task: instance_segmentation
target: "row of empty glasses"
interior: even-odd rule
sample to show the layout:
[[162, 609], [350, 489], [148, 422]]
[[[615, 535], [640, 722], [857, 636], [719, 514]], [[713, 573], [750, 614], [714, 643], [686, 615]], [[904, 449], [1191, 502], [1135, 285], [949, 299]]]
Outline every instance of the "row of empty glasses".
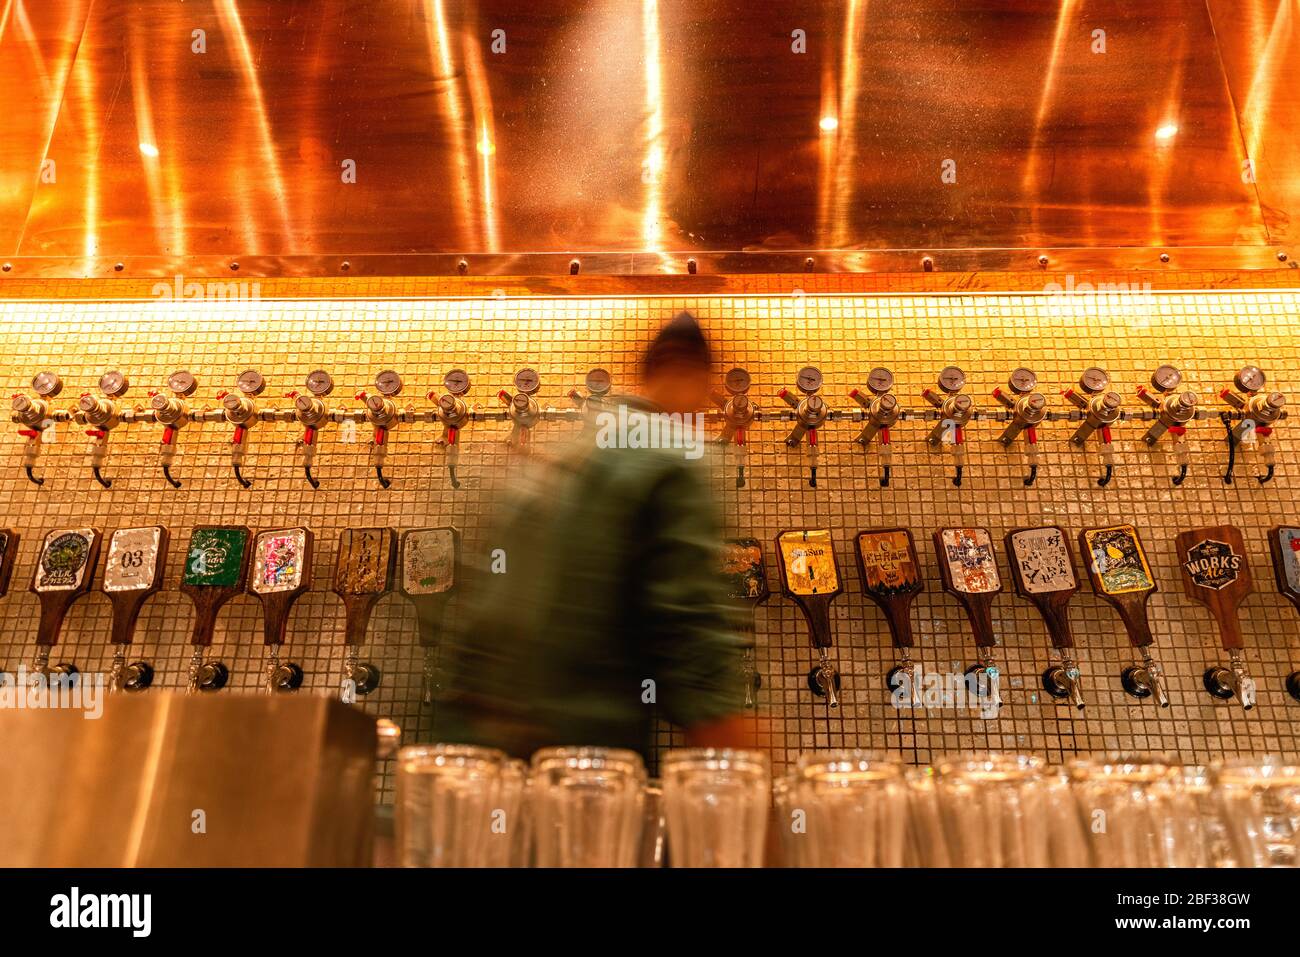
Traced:
[[[766, 863], [800, 867], [1175, 867], [1300, 866], [1300, 762], [1258, 757], [1228, 759], [1208, 770], [1149, 755], [1084, 758], [1056, 768], [1033, 756], [1007, 753], [960, 755], [917, 769], [888, 754], [860, 751], [815, 752], [803, 755], [790, 773], [773, 782], [766, 754], [755, 751], [689, 749], [669, 751], [662, 762], [662, 780], [649, 780], [640, 757], [631, 751], [583, 747], [547, 747], [533, 756], [530, 766], [491, 749], [459, 745], [405, 747], [398, 758], [396, 815], [399, 859], [405, 866], [678, 867], [757, 867]], [[767, 836], [774, 827], [781, 851], [768, 857]]]

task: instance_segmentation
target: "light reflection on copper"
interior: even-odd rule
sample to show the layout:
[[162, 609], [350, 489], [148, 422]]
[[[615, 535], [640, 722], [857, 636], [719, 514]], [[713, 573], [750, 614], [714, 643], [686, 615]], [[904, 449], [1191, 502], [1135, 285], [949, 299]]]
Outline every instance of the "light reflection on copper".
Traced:
[[[258, 146], [262, 165], [270, 182], [271, 190], [287, 248], [295, 248], [298, 244], [288, 203], [286, 187], [257, 72], [257, 68], [241, 18], [236, 0], [218, 0], [217, 11], [225, 37], [233, 42], [244, 77], [258, 138]], [[246, 184], [232, 184], [234, 192], [248, 194]], [[248, 251], [258, 252], [256, 247]]]
[[831, 227], [828, 238], [820, 244], [837, 247], [853, 244], [853, 212], [860, 180], [857, 149], [860, 88], [862, 70], [858, 51], [865, 38], [867, 0], [848, 0], [845, 6], [843, 36], [836, 110], [824, 110], [823, 115], [836, 115], [838, 119], [836, 136], [822, 138], [832, 141], [830, 152], [834, 162], [823, 167], [823, 175], [828, 175], [834, 188], [828, 213]]
[[461, 243], [472, 242], [471, 224], [475, 222], [473, 193], [470, 185], [475, 171], [470, 153], [474, 148], [466, 136], [466, 113], [462, 100], [452, 54], [452, 47], [443, 0], [425, 0], [425, 18], [429, 31], [428, 39], [432, 71], [438, 86], [443, 91], [442, 101], [445, 105], [444, 125], [451, 145], [447, 159], [455, 168], [449, 171], [444, 181], [454, 197], [453, 209], [457, 215], [456, 227]]
[[1282, 72], [1279, 68], [1278, 58], [1294, 54], [1296, 42], [1293, 32], [1294, 8], [1300, 5], [1296, 0], [1280, 0], [1265, 41], [1256, 55], [1256, 64], [1245, 100], [1240, 110], [1247, 157], [1253, 160], [1259, 155], [1263, 135], [1267, 125], [1267, 112], [1273, 103], [1276, 83]]
[[[146, 46], [141, 35], [139, 18], [131, 18], [128, 48], [130, 62], [131, 91], [139, 149], [154, 231], [160, 248], [172, 248], [165, 222], [174, 211], [163, 195], [156, 130], [154, 124], [149, 78], [149, 68], [145, 56]], [[183, 247], [177, 253], [184, 255]]]
[[1045, 75], [1041, 87], [1025, 165], [1025, 171], [1021, 181], [1022, 189], [1030, 201], [1030, 217], [1037, 224], [1039, 209], [1039, 200], [1044, 192], [1039, 180], [1038, 160], [1044, 127], [1050, 117], [1055, 98], [1058, 76], [1066, 42], [1070, 39], [1078, 0], [1061, 0], [1057, 15], [1051, 50]]
[[474, 126], [477, 131], [475, 148], [479, 158], [479, 195], [484, 232], [483, 243], [486, 250], [493, 253], [500, 251], [496, 189], [496, 144], [491, 92], [483, 62], [481, 46], [475, 34], [467, 30], [464, 34], [464, 55], [471, 106], [474, 118]]
[[642, 9], [643, 45], [646, 119], [645, 144], [646, 153], [643, 162], [643, 178], [646, 186], [644, 211], [642, 217], [642, 238], [644, 250], [662, 254], [663, 209], [662, 184], [667, 172], [665, 168], [662, 75], [660, 52], [659, 8], [657, 0], [643, 0]]

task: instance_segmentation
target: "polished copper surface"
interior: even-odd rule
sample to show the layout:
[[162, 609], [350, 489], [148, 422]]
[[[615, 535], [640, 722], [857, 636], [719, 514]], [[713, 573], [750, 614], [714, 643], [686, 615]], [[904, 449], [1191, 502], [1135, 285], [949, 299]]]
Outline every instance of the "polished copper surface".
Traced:
[[561, 274], [576, 256], [585, 272], [684, 273], [691, 257], [712, 272], [826, 269], [916, 268], [925, 255], [937, 269], [972, 269], [971, 258], [944, 252], [979, 250], [977, 268], [1015, 267], [1058, 250], [1094, 251], [1075, 259], [1158, 265], [1158, 252], [1136, 257], [1122, 250], [1220, 249], [1222, 265], [1282, 268], [1300, 195], [1296, 109], [1300, 37], [1295, 0], [1183, 0], [1161, 4], [912, 0], [820, 0], [799, 5], [731, 0], [554, 0], [545, 4], [475, 0], [0, 0], [0, 250], [14, 275], [197, 274], [240, 268], [247, 275], [309, 275], [355, 268], [377, 274]]

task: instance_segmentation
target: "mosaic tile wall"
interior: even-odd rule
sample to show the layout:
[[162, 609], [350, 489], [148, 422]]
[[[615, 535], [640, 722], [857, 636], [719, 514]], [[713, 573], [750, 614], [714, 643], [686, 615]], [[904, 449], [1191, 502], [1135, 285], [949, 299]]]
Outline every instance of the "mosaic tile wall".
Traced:
[[[819, 488], [805, 485], [805, 459], [780, 442], [788, 426], [770, 421], [751, 430], [748, 486], [735, 490], [731, 461], [712, 463], [728, 532], [771, 542], [779, 528], [830, 526], [846, 589], [834, 605], [835, 660], [843, 675], [842, 708], [832, 714], [805, 687], [812, 656], [802, 616], [777, 593], [758, 612], [759, 705], [771, 718], [778, 764], [811, 747], [888, 747], [919, 763], [961, 748], [1015, 748], [1059, 760], [1073, 753], [1117, 748], [1170, 751], [1197, 763], [1235, 752], [1298, 752], [1300, 708], [1282, 689], [1285, 675], [1300, 666], [1300, 617], [1274, 590], [1264, 532], [1273, 524], [1300, 522], [1300, 434], [1285, 424], [1278, 431], [1278, 479], [1265, 487], [1248, 478], [1256, 465], [1247, 456], [1232, 487], [1218, 478], [1226, 456], [1221, 425], [1202, 419], [1191, 427], [1192, 475], [1180, 489], [1170, 485], [1174, 465], [1139, 442], [1145, 423], [1116, 427], [1118, 474], [1109, 488], [1096, 487], [1097, 459], [1069, 449], [1067, 422], [1041, 428], [1041, 479], [1026, 491], [1022, 456], [997, 445], [998, 422], [971, 425], [965, 485], [953, 488], [950, 456], [927, 451], [921, 421], [895, 427], [892, 487], [879, 488], [876, 464], [850, 441], [858, 425], [840, 421], [823, 428]], [[922, 409], [919, 394], [949, 362], [963, 367], [979, 407], [993, 409], [989, 393], [1019, 364], [1034, 368], [1054, 410], [1067, 408], [1059, 393], [1092, 363], [1106, 366], [1130, 410], [1139, 408], [1133, 393], [1162, 361], [1179, 366], [1206, 409], [1220, 410], [1217, 393], [1245, 362], [1260, 364], [1278, 390], [1300, 394], [1300, 295], [1287, 291], [1134, 294], [1111, 298], [1017, 294], [521, 300], [297, 300], [220, 303], [0, 301], [0, 385], [24, 391], [36, 370], [55, 369], [67, 383], [59, 405], [70, 405], [110, 367], [131, 377], [130, 401], [142, 404], [174, 369], [187, 368], [200, 379], [194, 406], [210, 406], [246, 367], [262, 370], [270, 385], [262, 400], [283, 407], [313, 368], [330, 370], [338, 386], [329, 402], [351, 405], [380, 369], [395, 368], [406, 380], [402, 401], [422, 410], [447, 369], [463, 366], [474, 380], [469, 399], [488, 407], [522, 365], [540, 370], [542, 405], [569, 408], [567, 393], [595, 365], [611, 370], [616, 388], [633, 385], [639, 349], [663, 321], [686, 307], [703, 319], [720, 357], [719, 374], [734, 363], [754, 374], [753, 398], [765, 409], [781, 408], [777, 393], [805, 363], [820, 366], [832, 408], [853, 409], [847, 395], [876, 364], [891, 367], [905, 408]], [[507, 424], [490, 421], [466, 430], [459, 491], [448, 487], [431, 425], [403, 426], [392, 437], [389, 491], [378, 488], [365, 464], [366, 427], [349, 446], [336, 426], [323, 434], [314, 493], [300, 479], [294, 424], [262, 423], [251, 434], [248, 491], [235, 485], [227, 465], [228, 426], [191, 424], [183, 433], [175, 470], [185, 488], [168, 488], [156, 467], [158, 426], [129, 426], [112, 434], [107, 492], [92, 482], [81, 433], [65, 430], [44, 454], [45, 487], [31, 486], [19, 473], [21, 439], [8, 432], [9, 479], [0, 484], [0, 520], [24, 536], [10, 592], [0, 603], [0, 668], [31, 660], [37, 604], [27, 588], [45, 529], [91, 523], [105, 529], [161, 521], [173, 530], [165, 589], [146, 605], [135, 639], [165, 688], [184, 686], [192, 606], [177, 590], [181, 552], [195, 523], [244, 523], [257, 529], [305, 522], [316, 531], [315, 588], [293, 611], [285, 656], [304, 665], [309, 692], [334, 693], [342, 663], [343, 606], [327, 589], [342, 526], [454, 524], [464, 531], [466, 550], [484, 549], [485, 510], [518, 466], [502, 447]], [[850, 543], [858, 529], [906, 524], [915, 531], [927, 582], [913, 609], [918, 658], [926, 668], [960, 671], [975, 658], [964, 615], [940, 584], [928, 534], [942, 524], [986, 524], [997, 542], [1014, 526], [1055, 523], [1069, 530], [1131, 520], [1143, 534], [1161, 590], [1149, 604], [1158, 657], [1167, 670], [1174, 705], [1166, 712], [1123, 695], [1116, 675], [1133, 658], [1118, 616], [1083, 587], [1071, 604], [1088, 707], [1080, 714], [1040, 692], [1049, 643], [1037, 611], [1013, 594], [1004, 555], [999, 557], [1006, 588], [994, 607], [1007, 702], [995, 721], [963, 709], [900, 711], [890, 706], [881, 676], [894, 662], [884, 618], [860, 593]], [[1260, 701], [1253, 714], [1205, 695], [1200, 673], [1223, 658], [1209, 613], [1182, 596], [1172, 542], [1180, 529], [1227, 522], [1244, 531], [1258, 588], [1241, 610]], [[383, 668], [383, 684], [362, 706], [403, 724], [408, 742], [437, 735], [418, 699], [422, 659], [409, 604], [393, 595], [378, 606], [364, 656]], [[243, 596], [222, 611], [215, 643], [240, 691], [261, 687], [261, 608]], [[109, 602], [98, 592], [75, 605], [55, 656], [88, 670], [108, 669]], [[540, 452], [571, 426], [546, 423], [536, 433]]]

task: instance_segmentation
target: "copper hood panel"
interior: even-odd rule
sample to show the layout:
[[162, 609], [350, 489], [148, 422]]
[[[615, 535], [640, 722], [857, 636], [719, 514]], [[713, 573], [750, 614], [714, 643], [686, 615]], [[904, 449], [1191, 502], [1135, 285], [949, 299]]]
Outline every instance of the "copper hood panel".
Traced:
[[0, 0], [0, 251], [17, 274], [97, 275], [121, 262], [129, 274], [239, 261], [273, 272], [311, 272], [310, 263], [383, 262], [410, 272], [446, 270], [465, 257], [487, 273], [563, 268], [571, 256], [622, 272], [679, 271], [686, 257], [771, 270], [773, 253], [868, 269], [862, 250], [1029, 250], [1258, 248], [1270, 262], [1295, 239], [1292, 214], [1300, 204], [1300, 6], [1292, 0], [1216, 0], [1161, 3], [928, 0], [822, 0], [797, 5], [736, 0], [551, 0], [543, 5], [503, 0]]

